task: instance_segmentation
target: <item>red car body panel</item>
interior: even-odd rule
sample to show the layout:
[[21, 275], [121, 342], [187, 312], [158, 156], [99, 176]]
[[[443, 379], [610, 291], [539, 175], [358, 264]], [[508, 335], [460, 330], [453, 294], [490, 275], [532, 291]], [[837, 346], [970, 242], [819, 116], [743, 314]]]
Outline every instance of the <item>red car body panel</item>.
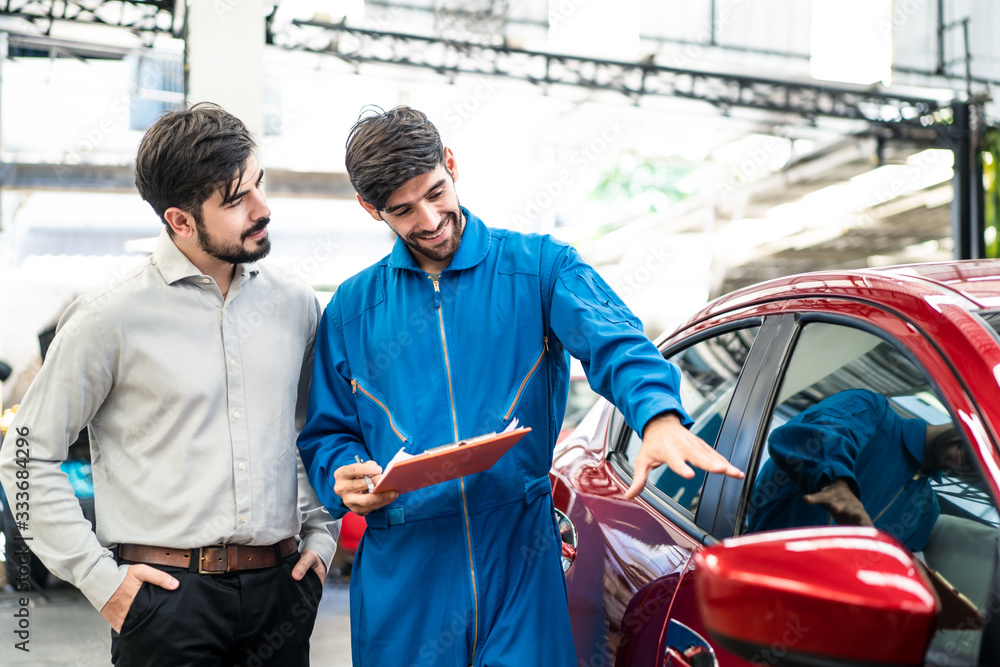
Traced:
[[[784, 278], [743, 289], [710, 303], [675, 332], [656, 341], [661, 351], [717, 327], [749, 318], [788, 313], [821, 313], [882, 330], [902, 342], [932, 379], [935, 388], [957, 417], [973, 450], [994, 503], [1000, 495], [1000, 359], [1000, 342], [971, 311], [1000, 307], [1000, 261], [969, 261], [847, 272], [823, 272]], [[709, 636], [697, 605], [690, 570], [702, 543], [641, 498], [624, 500], [627, 485], [608, 461], [610, 422], [615, 409], [603, 399], [572, 435], [557, 446], [552, 471], [554, 502], [577, 527], [576, 560], [565, 575], [579, 665], [653, 665], [684, 664], [682, 656], [670, 655], [664, 640], [668, 618], [677, 621], [705, 637]], [[753, 589], [749, 584], [724, 594], [741, 596], [733, 612], [753, 617]], [[716, 646], [715, 655], [721, 667], [745, 666], [752, 663]], [[871, 648], [877, 637], [840, 637], [849, 656], [857, 647]], [[775, 563], [776, 575], [806, 577], [809, 571], [796, 571], [798, 560]], [[926, 613], [926, 600], [913, 599], [914, 608]], [[900, 588], [893, 595], [909, 594]]]

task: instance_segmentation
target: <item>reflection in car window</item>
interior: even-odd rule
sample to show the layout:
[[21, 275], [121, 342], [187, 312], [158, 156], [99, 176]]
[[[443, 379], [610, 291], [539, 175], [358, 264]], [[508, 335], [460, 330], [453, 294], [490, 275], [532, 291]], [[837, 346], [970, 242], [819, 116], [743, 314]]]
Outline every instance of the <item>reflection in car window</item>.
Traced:
[[962, 433], [920, 369], [890, 343], [870, 333], [840, 325], [818, 322], [804, 325], [782, 378], [766, 441], [759, 454], [755, 476], [747, 498], [744, 528], [749, 532], [792, 527], [833, 524], [873, 525], [897, 538], [969, 600], [958, 619], [937, 634], [931, 650], [971, 661], [977, 656], [981, 632], [976, 631], [976, 609], [983, 613], [991, 577], [1000, 515], [985, 488]]
[[[697, 343], [671, 356], [670, 360], [677, 364], [681, 372], [680, 396], [685, 409], [694, 421], [691, 431], [714, 447], [741, 371], [759, 327], [753, 326], [720, 334]], [[696, 510], [705, 477], [704, 471], [698, 470], [692, 479], [681, 478], [664, 465], [650, 472], [646, 486], [662, 497], [668, 498], [693, 515]], [[633, 463], [641, 445], [640, 435], [631, 432], [625, 452], [628, 462]]]
[[996, 337], [1000, 340], [1000, 311], [978, 311], [976, 314], [984, 320], [987, 325], [987, 329]]

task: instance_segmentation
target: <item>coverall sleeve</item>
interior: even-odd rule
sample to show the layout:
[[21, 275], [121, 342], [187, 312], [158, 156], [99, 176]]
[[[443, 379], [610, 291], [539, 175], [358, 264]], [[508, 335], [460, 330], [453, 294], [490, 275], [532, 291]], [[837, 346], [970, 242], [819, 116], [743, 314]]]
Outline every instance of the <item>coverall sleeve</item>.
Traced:
[[553, 265], [554, 277], [550, 316], [550, 329], [571, 354], [581, 361], [591, 387], [619, 408], [631, 428], [641, 434], [649, 420], [663, 412], [675, 412], [688, 427], [692, 422], [679, 400], [680, 372], [674, 364], [666, 360], [643, 332], [641, 323], [593, 268], [584, 262], [574, 248], [562, 247]]
[[352, 375], [347, 358], [342, 324], [338, 315], [339, 303], [336, 293], [321, 318], [317, 333], [311, 386], [309, 394], [307, 423], [298, 438], [299, 451], [310, 481], [320, 501], [334, 518], [340, 519], [349, 511], [334, 490], [334, 473], [338, 468], [355, 462], [355, 456], [359, 455], [365, 460], [370, 458], [364, 443], [351, 386]]
[[855, 472], [855, 465], [861, 451], [874, 435], [880, 421], [880, 412], [873, 396], [858, 389], [833, 395], [804, 411], [773, 431], [768, 440], [769, 453], [775, 464], [793, 480], [805, 494], [814, 493], [838, 479], [844, 479], [856, 496], [860, 498], [860, 491]]
[[[5, 437], [0, 455], [0, 478], [16, 520], [22, 520], [21, 530], [31, 549], [52, 572], [80, 589], [95, 608], [101, 610], [124, 579], [128, 566], [117, 564], [110, 550], [102, 546], [83, 512], [66, 475], [60, 468], [80, 430], [91, 422], [114, 385], [119, 350], [102, 327], [101, 318], [91, 303], [77, 299], [66, 311], [60, 321], [57, 334]], [[13, 545], [8, 545], [8, 557], [13, 554]]]
[[[300, 535], [302, 539], [301, 550], [312, 550], [320, 557], [328, 569], [336, 549], [336, 543], [340, 530], [340, 521], [332, 518], [317, 497], [309, 481], [301, 456], [297, 456], [298, 496], [298, 506], [302, 521]], [[313, 366], [316, 335], [318, 324], [322, 316], [322, 308], [314, 296], [309, 306], [309, 338], [300, 373], [296, 410], [296, 426], [301, 428], [307, 416], [308, 396]]]

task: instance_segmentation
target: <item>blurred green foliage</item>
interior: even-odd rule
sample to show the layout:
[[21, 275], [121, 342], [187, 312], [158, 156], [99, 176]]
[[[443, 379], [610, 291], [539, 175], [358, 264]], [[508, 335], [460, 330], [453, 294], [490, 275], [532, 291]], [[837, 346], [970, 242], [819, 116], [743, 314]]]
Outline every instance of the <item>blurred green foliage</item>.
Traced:
[[620, 156], [613, 167], [601, 174], [600, 181], [590, 194], [591, 198], [600, 202], [626, 205], [630, 211], [638, 214], [658, 212], [696, 193], [698, 189], [697, 167], [675, 158], [648, 159], [627, 153]]
[[992, 127], [985, 131], [980, 155], [983, 165], [984, 212], [985, 252], [987, 258], [995, 258], [1000, 257], [1000, 189], [998, 189], [998, 169], [1000, 169], [1000, 129]]

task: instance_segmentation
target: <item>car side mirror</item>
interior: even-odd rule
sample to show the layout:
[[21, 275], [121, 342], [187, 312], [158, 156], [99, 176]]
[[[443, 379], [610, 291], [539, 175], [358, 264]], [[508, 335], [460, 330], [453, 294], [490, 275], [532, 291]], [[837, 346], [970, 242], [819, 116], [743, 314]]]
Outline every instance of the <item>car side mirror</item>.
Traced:
[[777, 531], [730, 539], [696, 554], [694, 571], [695, 593], [700, 614], [708, 631], [722, 647], [756, 664], [801, 665], [921, 665], [935, 631], [941, 604], [923, 570], [917, 566], [906, 548], [887, 534], [865, 527], [825, 527]]

